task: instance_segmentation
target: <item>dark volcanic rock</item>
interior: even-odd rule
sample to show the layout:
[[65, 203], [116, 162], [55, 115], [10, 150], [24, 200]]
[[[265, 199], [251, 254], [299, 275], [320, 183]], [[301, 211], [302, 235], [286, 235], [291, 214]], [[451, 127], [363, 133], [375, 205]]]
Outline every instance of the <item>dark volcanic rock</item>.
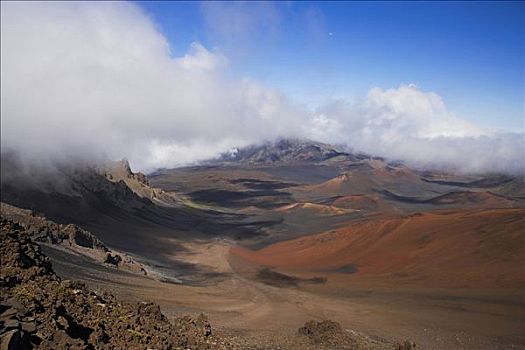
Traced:
[[79, 282], [61, 280], [53, 271], [48, 258], [42, 254], [40, 247], [30, 240], [31, 233], [22, 226], [2, 218], [0, 225], [0, 254], [1, 258], [0, 281], [0, 333], [1, 349], [148, 349], [170, 349], [174, 348], [193, 349], [231, 349], [236, 347], [223, 338], [215, 335], [205, 315], [194, 318], [188, 316], [178, 317], [172, 325], [161, 312], [159, 306], [151, 303], [134, 303], [120, 302], [112, 294], [94, 292]]
[[352, 349], [353, 350], [369, 350], [376, 349], [387, 350], [385, 349], [405, 350], [420, 349], [416, 344], [407, 341], [403, 343], [395, 345], [379, 338], [371, 338], [361, 333], [345, 329], [337, 322], [329, 320], [317, 321], [312, 320], [305, 323], [303, 327], [299, 328], [298, 333], [299, 337], [307, 338], [309, 345], [317, 349], [344, 350]]
[[75, 245], [86, 248], [97, 250], [104, 252], [110, 251], [98, 238], [88, 231], [85, 230], [76, 225], [71, 224], [65, 225], [56, 223], [45, 218], [34, 214], [31, 210], [21, 209], [5, 203], [0, 203], [3, 218], [10, 220], [23, 226], [23, 231], [34, 237], [38, 241], [56, 244], [65, 243], [70, 246]]
[[413, 342], [411, 342], [407, 340], [402, 343], [396, 345], [396, 350], [412, 350], [421, 349]]
[[0, 202], [2, 217], [20, 225], [19, 229], [26, 233], [35, 241], [45, 243], [59, 245], [80, 254], [85, 255], [101, 263], [106, 263], [116, 267], [123, 268], [133, 272], [145, 273], [144, 267], [140, 264], [134, 261], [130, 256], [118, 254], [110, 249], [92, 233], [76, 225], [70, 224], [65, 225], [56, 223], [41, 216], [35, 215], [32, 211], [15, 207], [5, 203]]
[[0, 335], [0, 349], [4, 350], [13, 350], [30, 349], [31, 347], [25, 336], [23, 332], [19, 330], [10, 330]]
[[338, 339], [343, 337], [343, 330], [340, 324], [336, 322], [329, 320], [324, 320], [319, 322], [312, 320], [305, 323], [305, 325], [298, 330], [299, 334], [306, 336], [314, 343], [335, 343]]

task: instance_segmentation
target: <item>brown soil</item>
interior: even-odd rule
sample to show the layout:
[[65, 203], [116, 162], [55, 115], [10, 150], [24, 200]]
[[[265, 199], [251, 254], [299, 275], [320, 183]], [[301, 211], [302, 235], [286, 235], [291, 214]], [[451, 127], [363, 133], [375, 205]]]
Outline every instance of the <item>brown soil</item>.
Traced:
[[495, 287], [487, 288], [448, 288], [416, 287], [388, 282], [380, 277], [369, 277], [346, 273], [309, 273], [294, 271], [273, 270], [289, 277], [303, 279], [326, 276], [327, 280], [324, 284], [300, 283], [293, 285], [272, 286], [261, 282], [256, 276], [262, 267], [230, 254], [228, 242], [185, 244], [185, 250], [173, 257], [179, 259], [191, 258], [194, 263], [202, 262], [202, 266], [224, 274], [224, 279], [202, 286], [162, 283], [142, 276], [108, 268], [100, 269], [87, 261], [72, 261], [49, 250], [55, 268], [62, 277], [83, 279], [93, 288], [110, 290], [124, 300], [149, 300], [157, 302], [169, 319], [176, 319], [182, 311], [196, 317], [205, 310], [215, 328], [244, 349], [320, 349], [319, 345], [310, 342], [308, 338], [298, 335], [297, 330], [308, 320], [332, 320], [340, 323], [346, 332], [378, 345], [371, 349], [393, 349], [395, 344], [410, 338], [425, 349], [525, 349], [525, 338], [522, 334], [524, 323], [525, 297], [522, 290]]
[[332, 272], [350, 264], [356, 267], [355, 276], [381, 276], [385, 281], [400, 282], [412, 285], [442, 287], [470, 287], [491, 286], [497, 280], [499, 286], [519, 288], [524, 286], [523, 269], [525, 265], [525, 210], [521, 209], [496, 209], [498, 210], [437, 212], [412, 215], [400, 218], [377, 219], [353, 223], [343, 228], [319, 234], [277, 243], [256, 251], [236, 246], [231, 252], [246, 261], [263, 266], [304, 272], [313, 271]]
[[[413, 349], [413, 340], [424, 349], [525, 349], [525, 308], [524, 209], [485, 209], [494, 206], [524, 205], [519, 197], [501, 200], [501, 194], [512, 195], [511, 186], [503, 192], [498, 188], [461, 187], [424, 181], [412, 172], [372, 160], [365, 164], [350, 164], [346, 167], [311, 166], [222, 168], [214, 167], [177, 169], [151, 178], [152, 184], [166, 191], [178, 190], [179, 210], [130, 206], [127, 193], [122, 199], [127, 215], [121, 216], [103, 206], [91, 219], [96, 225], [86, 227], [111, 246], [131, 253], [159, 273], [145, 276], [114, 268], [87, 254], [81, 255], [60, 245], [44, 245], [43, 249], [53, 262], [53, 268], [62, 278], [83, 280], [90, 290], [111, 290], [120, 304], [154, 301], [176, 326], [182, 312], [196, 322], [201, 312], [206, 312], [214, 326], [213, 336], [224, 335], [230, 343], [245, 349], [324, 349], [362, 347], [376, 349]], [[305, 206], [276, 211], [294, 203], [313, 203]], [[358, 209], [347, 214], [337, 215], [337, 209]], [[156, 219], [163, 223], [161, 229], [152, 224]], [[110, 183], [111, 187], [127, 187], [122, 183]], [[152, 279], [168, 275], [176, 277], [171, 279]], [[92, 327], [88, 317], [84, 327]], [[106, 213], [114, 216], [104, 222]], [[71, 315], [80, 315], [73, 307]], [[109, 200], [122, 198], [119, 193]]]
[[[296, 350], [333, 349], [394, 349], [395, 344], [379, 339], [373, 339], [361, 333], [342, 328], [340, 324], [327, 320], [322, 322], [310, 321], [294, 332], [274, 334], [270, 339], [264, 336], [264, 331], [255, 333], [231, 332], [212, 329], [207, 317], [202, 314], [195, 316], [170, 316], [171, 322], [163, 315], [156, 304], [145, 302], [134, 302], [127, 298], [118, 298], [104, 291], [96, 291], [81, 282], [63, 280], [54, 273], [50, 261], [30, 238], [32, 233], [16, 223], [2, 219], [0, 237], [2, 260], [0, 282], [0, 340], [3, 348], [14, 349], [167, 349], [288, 349]], [[121, 275], [125, 272], [109, 268], [107, 272], [117, 278], [104, 280], [104, 274], [98, 274], [99, 281], [104, 281], [105, 290], [113, 283], [123, 289], [124, 284], [118, 278], [124, 278], [127, 282], [124, 290], [138, 298], [140, 291], [148, 290], [150, 296], [155, 295], [157, 300], [167, 300], [172, 307], [179, 296], [176, 286], [146, 279], [135, 274]], [[224, 296], [214, 302], [206, 296], [213, 288], [198, 297], [201, 306], [214, 310], [219, 305], [224, 305]], [[239, 311], [247, 306], [229, 302], [229, 307], [235, 307]], [[213, 249], [214, 254], [224, 257], [225, 249]], [[91, 265], [77, 267], [79, 271], [89, 270]], [[187, 304], [188, 300], [181, 296], [178, 303]], [[186, 296], [194, 296], [196, 291], [192, 289]], [[138, 281], [137, 288], [128, 288]], [[315, 283], [312, 279], [301, 282]], [[222, 294], [223, 285], [217, 291]], [[254, 314], [254, 320], [260, 317]]]

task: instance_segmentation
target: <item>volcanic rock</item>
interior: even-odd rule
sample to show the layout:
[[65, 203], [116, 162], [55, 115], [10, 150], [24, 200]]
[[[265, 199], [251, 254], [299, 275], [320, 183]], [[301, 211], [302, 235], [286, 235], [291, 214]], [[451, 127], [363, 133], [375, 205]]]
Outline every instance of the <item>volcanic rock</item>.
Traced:
[[0, 255], [2, 256], [0, 274], [0, 325], [1, 349], [58, 349], [71, 348], [94, 349], [164, 349], [177, 348], [206, 350], [213, 349], [234, 349], [238, 347], [214, 333], [206, 317], [202, 315], [196, 318], [185, 316], [176, 319], [171, 324], [161, 312], [159, 306], [151, 303], [135, 303], [121, 302], [112, 295], [104, 292], [95, 292], [89, 289], [81, 282], [62, 280], [55, 274], [47, 257], [41, 252], [40, 247], [31, 240], [31, 234], [23, 226], [3, 218], [0, 223]]

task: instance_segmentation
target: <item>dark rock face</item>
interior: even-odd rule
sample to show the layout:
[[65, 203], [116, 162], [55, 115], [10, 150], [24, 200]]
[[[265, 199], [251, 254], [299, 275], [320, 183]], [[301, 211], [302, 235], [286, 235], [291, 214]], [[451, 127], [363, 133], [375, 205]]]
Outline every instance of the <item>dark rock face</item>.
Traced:
[[113, 265], [118, 266], [119, 264], [122, 260], [121, 256], [117, 254], [115, 255], [111, 255], [111, 253], [107, 253], [104, 263], [110, 264]]
[[206, 316], [202, 315], [196, 318], [186, 316], [176, 319], [172, 325], [161, 312], [159, 306], [151, 303], [131, 303], [119, 302], [113, 295], [91, 291], [83, 283], [59, 279], [53, 271], [48, 258], [42, 254], [40, 247], [30, 240], [31, 233], [23, 227], [5, 219], [0, 222], [0, 254], [1, 258], [0, 281], [0, 335], [1, 349], [144, 349], [148, 348], [161, 349], [179, 348], [190, 349], [234, 349], [235, 347], [226, 340], [214, 334]]
[[82, 247], [88, 248], [95, 249], [95, 248], [107, 251], [107, 248], [94, 236], [89, 232], [80, 228], [80, 227], [71, 224], [64, 227], [64, 232], [68, 234], [70, 241]]

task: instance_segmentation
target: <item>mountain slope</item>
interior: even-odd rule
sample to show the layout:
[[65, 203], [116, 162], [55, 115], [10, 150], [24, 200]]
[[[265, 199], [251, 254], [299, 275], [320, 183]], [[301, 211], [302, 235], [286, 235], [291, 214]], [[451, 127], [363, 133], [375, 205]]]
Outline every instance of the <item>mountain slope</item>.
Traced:
[[491, 286], [496, 280], [499, 286], [523, 287], [525, 283], [523, 272], [525, 261], [525, 209], [498, 209], [496, 210], [463, 210], [437, 214], [428, 213], [409, 216], [369, 220], [351, 223], [346, 226], [336, 230], [273, 244], [262, 249], [254, 251], [240, 247], [233, 248], [232, 252], [247, 261], [265, 266], [295, 271], [343, 271], [351, 266], [355, 276], [374, 276], [393, 281], [426, 285], [451, 286]]
[[239, 149], [235, 149], [219, 158], [219, 162], [224, 162], [248, 164], [268, 164], [279, 163], [302, 162], [319, 162], [337, 158], [344, 159], [355, 158], [355, 157], [336, 148], [327, 144], [307, 140], [289, 139], [281, 139], [274, 142], [270, 142], [260, 145], [254, 145]]

